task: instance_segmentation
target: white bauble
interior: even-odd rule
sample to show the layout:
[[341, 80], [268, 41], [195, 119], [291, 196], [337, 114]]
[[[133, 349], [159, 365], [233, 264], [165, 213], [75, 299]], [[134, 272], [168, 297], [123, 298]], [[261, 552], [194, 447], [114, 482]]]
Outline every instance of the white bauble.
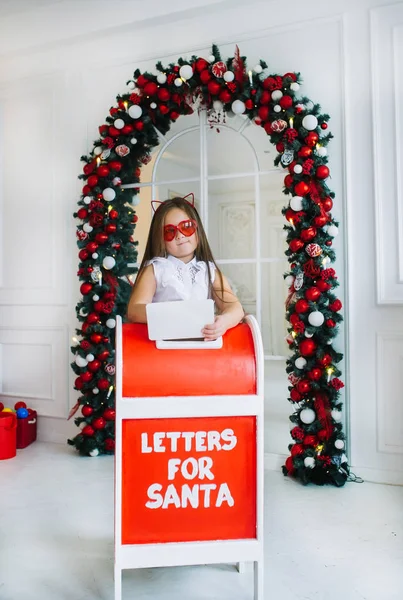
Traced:
[[271, 96], [272, 100], [276, 101], [280, 100], [283, 95], [282, 91], [280, 90], [274, 90], [271, 94]]
[[106, 321], [106, 326], [111, 329], [115, 328], [116, 324], [116, 320], [112, 318], [111, 318]]
[[313, 326], [317, 327], [321, 326], [324, 322], [324, 314], [319, 311], [314, 311], [309, 314], [308, 319], [309, 323]]
[[216, 59], [214, 55], [209, 55], [208, 59], [207, 60], [211, 63], [216, 61]]
[[213, 109], [217, 112], [221, 112], [219, 111], [223, 110], [223, 106], [224, 106], [222, 102], [218, 100], [215, 100], [213, 103]]
[[338, 450], [342, 450], [344, 448], [345, 444], [343, 440], [339, 439], [337, 439], [334, 444], [335, 446]]
[[135, 145], [136, 143], [137, 145], [137, 139], [134, 137], [130, 139], [131, 144]]
[[303, 357], [298, 357], [295, 361], [295, 366], [299, 369], [303, 369], [307, 363], [307, 360]]
[[153, 103], [150, 103], [150, 107], [151, 109], [155, 109], [157, 108], [157, 104], [155, 102], [151, 102]]
[[309, 456], [304, 459], [304, 466], [307, 468], [314, 468], [315, 464], [315, 459], [312, 457]]
[[87, 362], [91, 362], [94, 361], [95, 358], [93, 354], [89, 353], [86, 357]]
[[256, 64], [258, 65], [255, 65], [254, 69], [252, 69], [256, 72], [254, 73], [260, 74], [263, 70], [262, 66], [260, 64]]
[[167, 78], [167, 76], [163, 73], [159, 73], [157, 76], [157, 82], [160, 84], [164, 84], [166, 82]]
[[319, 157], [323, 157], [327, 155], [327, 148], [323, 146], [318, 146], [315, 148], [315, 152]]
[[131, 90], [133, 90], [135, 88], [135, 84], [134, 81], [129, 81], [127, 84], [128, 88]]
[[95, 457], [99, 455], [99, 450], [96, 448], [92, 450], [89, 453], [89, 454], [91, 457]]
[[175, 86], [179, 87], [182, 86], [183, 82], [183, 80], [179, 77], [174, 80], [174, 82]]
[[332, 237], [336, 237], [338, 234], [338, 227], [334, 225], [330, 225], [327, 229], [327, 233]]
[[110, 256], [106, 256], [103, 260], [103, 267], [108, 270], [113, 269], [114, 265], [115, 267], [116, 262], [115, 258], [114, 258]]
[[97, 259], [99, 255], [97, 254], [99, 253], [93, 253], [92, 256], [93, 259]]
[[121, 119], [119, 118], [114, 121], [114, 126], [115, 128], [120, 130], [121, 128], [122, 130], [125, 125], [125, 123], [123, 119]]
[[98, 295], [96, 293], [92, 298], [94, 302], [98, 301], [100, 299]]
[[116, 196], [116, 194], [115, 190], [112, 189], [114, 188], [105, 188], [102, 193], [104, 199], [109, 202], [114, 200]]
[[129, 107], [128, 112], [131, 118], [136, 119], [140, 118], [142, 114], [142, 108], [138, 105], [133, 105]]
[[278, 113], [281, 112], [281, 106], [279, 105], [275, 105], [273, 109], [274, 111], [274, 112]]
[[189, 65], [184, 65], [182, 66], [181, 66], [179, 71], [180, 77], [181, 77], [186, 80], [190, 79], [193, 75], [193, 70], [191, 66]]
[[99, 393], [99, 389], [95, 387], [92, 391], [94, 395], [98, 394]]
[[84, 223], [83, 228], [83, 230], [87, 233], [91, 233], [93, 231], [93, 227], [88, 223]]
[[317, 128], [318, 124], [318, 120], [315, 115], [308, 114], [303, 118], [302, 122], [302, 126], [309, 131], [311, 131]]
[[340, 422], [342, 419], [342, 412], [336, 409], [334, 409], [331, 411], [331, 415], [334, 421], [336, 422]]
[[298, 91], [300, 87], [300, 86], [297, 82], [293, 82], [292, 84], [291, 82], [290, 89], [294, 91]]
[[91, 203], [92, 199], [92, 197], [86, 196], [85, 196], [83, 200], [86, 205], [89, 205]]
[[298, 164], [296, 164], [293, 169], [294, 171], [294, 173], [298, 174], [302, 173], [303, 168], [302, 165]]
[[303, 198], [299, 196], [293, 196], [290, 201], [290, 208], [295, 211], [297, 212], [302, 210], [302, 204]]
[[313, 333], [308, 333], [306, 330], [304, 334], [306, 338], [311, 338], [313, 337]]
[[316, 414], [314, 410], [309, 408], [305, 408], [303, 409], [302, 409], [299, 415], [301, 421], [305, 424], [310, 424], [314, 422], [316, 418]]
[[99, 146], [95, 147], [93, 151], [94, 155], [98, 156], [98, 155], [102, 154], [103, 150], [103, 147]]
[[78, 367], [82, 368], [87, 366], [87, 360], [83, 357], [81, 355], [77, 355], [75, 359], [75, 362]]
[[295, 279], [296, 278], [292, 275], [288, 275], [284, 280], [287, 285], [290, 286], [292, 285]]
[[88, 313], [87, 309], [84, 307], [82, 308], [81, 308], [79, 312], [80, 316], [84, 316], [83, 317], [87, 315]]
[[244, 102], [240, 100], [235, 100], [232, 104], [231, 106], [232, 110], [235, 114], [240, 114], [244, 113], [246, 108]]
[[140, 204], [140, 197], [139, 195], [135, 195], [132, 197], [131, 204], [134, 206], [136, 206]]
[[234, 80], [235, 76], [233, 72], [231, 71], [226, 71], [223, 76], [224, 80], [227, 82], [232, 82]]

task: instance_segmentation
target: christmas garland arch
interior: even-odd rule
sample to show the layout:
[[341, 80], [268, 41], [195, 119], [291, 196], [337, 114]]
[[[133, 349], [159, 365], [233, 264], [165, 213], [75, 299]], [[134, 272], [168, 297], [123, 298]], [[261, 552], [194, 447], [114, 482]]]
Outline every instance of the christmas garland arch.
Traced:
[[132, 237], [137, 218], [131, 202], [138, 189], [124, 189], [124, 183], [140, 182], [141, 167], [149, 161], [152, 150], [159, 142], [157, 130], [163, 135], [180, 116], [191, 114], [196, 106], [211, 112], [221, 110], [243, 114], [264, 131], [279, 152], [274, 163], [288, 170], [284, 180], [284, 191], [289, 201], [283, 210], [286, 222], [289, 270], [285, 275], [289, 290], [286, 306], [289, 329], [287, 340], [292, 354], [287, 361], [289, 377], [289, 400], [293, 405], [290, 453], [283, 468], [284, 474], [293, 476], [304, 482], [344, 484], [348, 474], [341, 420], [340, 389], [343, 385], [337, 365], [343, 357], [332, 346], [342, 318], [339, 312], [342, 306], [333, 291], [338, 285], [335, 270], [328, 265], [336, 259], [331, 244], [339, 229], [331, 214], [334, 194], [328, 187], [327, 144], [333, 136], [327, 131], [329, 116], [320, 112], [320, 106], [299, 95], [300, 74], [266, 75], [267, 64], [262, 61], [247, 73], [245, 60], [236, 48], [235, 56], [223, 62], [217, 47], [213, 46], [211, 56], [206, 59], [194, 56], [188, 61], [181, 59], [166, 67], [157, 63], [158, 75], [136, 70], [125, 94], [117, 96], [117, 102], [99, 129], [100, 134], [88, 156], [82, 156], [84, 185], [75, 217], [79, 220], [77, 234], [80, 260], [78, 273], [82, 298], [76, 306], [77, 318], [81, 325], [73, 339], [75, 387], [82, 394], [69, 416], [81, 411], [74, 421], [81, 430], [70, 442], [83, 455], [109, 454], [114, 452], [114, 331], [116, 315], [124, 315], [131, 288], [128, 276], [137, 270], [127, 265], [137, 261], [136, 243]]

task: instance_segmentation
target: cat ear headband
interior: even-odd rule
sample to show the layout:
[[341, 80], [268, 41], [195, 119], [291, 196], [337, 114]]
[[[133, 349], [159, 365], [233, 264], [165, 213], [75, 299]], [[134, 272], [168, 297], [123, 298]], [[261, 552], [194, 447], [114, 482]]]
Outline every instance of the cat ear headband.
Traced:
[[[191, 206], [194, 208], [194, 193], [190, 193], [188, 194], [182, 198], [184, 200]], [[151, 200], [151, 205], [154, 212], [155, 213], [158, 209], [162, 203], [163, 205], [164, 203], [165, 202], [153, 200], [152, 202]], [[191, 197], [191, 201], [186, 200], [188, 199], [186, 198]]]

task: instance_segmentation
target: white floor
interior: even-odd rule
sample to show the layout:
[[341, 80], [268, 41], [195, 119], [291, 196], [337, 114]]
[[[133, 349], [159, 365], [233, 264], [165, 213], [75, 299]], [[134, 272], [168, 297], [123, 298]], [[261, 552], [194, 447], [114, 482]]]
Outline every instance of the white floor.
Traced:
[[[111, 457], [79, 458], [67, 446], [38, 443], [18, 452], [16, 459], [0, 462], [0, 600], [113, 600], [113, 461]], [[270, 600], [398, 600], [403, 599], [403, 488], [370, 484], [347, 484], [343, 489], [304, 487], [270, 470], [266, 475], [265, 529], [265, 599]], [[133, 571], [123, 573], [123, 599], [198, 600], [252, 600], [252, 580], [250, 571], [240, 576], [232, 565], [219, 565]]]

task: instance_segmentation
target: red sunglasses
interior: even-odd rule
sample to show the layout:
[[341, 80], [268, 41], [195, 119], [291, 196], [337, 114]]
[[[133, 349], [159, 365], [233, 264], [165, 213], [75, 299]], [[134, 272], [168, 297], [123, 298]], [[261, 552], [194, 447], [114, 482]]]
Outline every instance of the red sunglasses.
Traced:
[[170, 242], [175, 238], [177, 230], [186, 237], [189, 237], [194, 234], [197, 228], [197, 221], [190, 219], [187, 220], [181, 221], [178, 225], [174, 225], [170, 224], [164, 226], [164, 241]]

